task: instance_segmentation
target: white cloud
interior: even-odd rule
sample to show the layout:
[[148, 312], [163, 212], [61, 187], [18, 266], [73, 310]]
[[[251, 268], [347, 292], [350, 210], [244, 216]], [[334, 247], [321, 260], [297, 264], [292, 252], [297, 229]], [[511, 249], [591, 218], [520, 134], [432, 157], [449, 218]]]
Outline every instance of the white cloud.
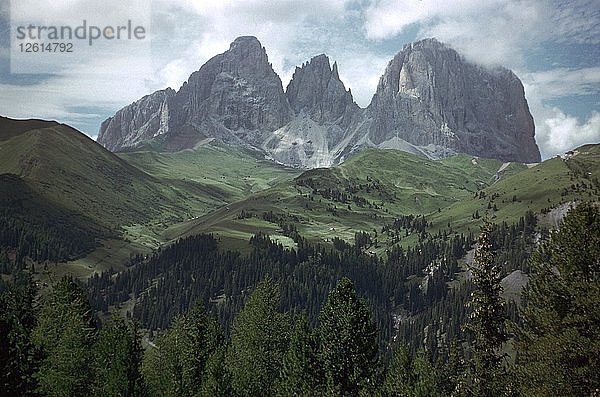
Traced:
[[600, 11], [595, 0], [583, 0], [564, 2], [559, 1], [513, 0], [463, 0], [458, 2], [433, 0], [376, 0], [365, 10], [365, 27], [368, 37], [376, 40], [394, 37], [413, 26], [419, 29], [418, 37], [435, 37], [451, 45], [470, 59], [479, 63], [491, 65], [498, 64], [512, 68], [522, 67], [525, 52], [548, 41], [595, 44], [600, 43]]
[[533, 96], [542, 100], [547, 100], [576, 95], [588, 95], [598, 93], [600, 85], [600, 65], [594, 67], [582, 68], [578, 69], [558, 68], [545, 71], [533, 72], [524, 72], [520, 74], [526, 88], [528, 96]]
[[555, 101], [561, 98], [594, 94], [598, 93], [600, 85], [600, 67], [591, 67], [578, 69], [558, 68], [545, 71], [521, 74], [530, 109], [536, 123], [536, 139], [543, 158], [545, 159], [574, 148], [585, 143], [600, 143], [600, 114], [594, 110], [587, 120], [580, 121], [576, 117], [567, 114], [558, 107], [549, 105], [550, 101]]
[[597, 0], [571, 0], [567, 2], [563, 1], [555, 1], [556, 6], [551, 13], [551, 22], [548, 27], [553, 39], [561, 42], [591, 44], [600, 44], [600, 9]]
[[542, 152], [542, 158], [549, 158], [587, 143], [600, 143], [600, 113], [594, 112], [585, 122], [581, 123], [574, 117], [565, 114], [558, 108], [554, 107], [545, 110], [546, 115], [542, 121], [537, 124], [536, 138]]
[[402, 32], [411, 25], [418, 23], [427, 24], [440, 18], [449, 19], [455, 18], [462, 15], [467, 16], [477, 11], [486, 3], [491, 3], [488, 1], [474, 0], [468, 0], [457, 2], [429, 0], [416, 1], [412, 0], [379, 0], [373, 2], [365, 11], [365, 15], [366, 21], [365, 26], [368, 37], [375, 39], [388, 38]]

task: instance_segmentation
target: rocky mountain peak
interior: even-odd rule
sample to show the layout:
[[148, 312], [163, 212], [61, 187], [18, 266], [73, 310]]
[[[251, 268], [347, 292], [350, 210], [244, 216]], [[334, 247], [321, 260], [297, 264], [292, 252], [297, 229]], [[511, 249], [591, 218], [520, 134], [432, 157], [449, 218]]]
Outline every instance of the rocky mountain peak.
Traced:
[[312, 58], [311, 60], [296, 68], [291, 80], [286, 89], [286, 96], [292, 108], [296, 114], [303, 112], [309, 115], [315, 121], [320, 124], [328, 122], [334, 122], [349, 111], [355, 111], [358, 107], [353, 101], [351, 93], [345, 87], [339, 76], [337, 62], [330, 66], [330, 60], [324, 53]]
[[122, 109], [102, 124], [98, 141], [111, 150], [118, 150], [150, 144], [164, 150], [177, 150], [193, 147], [205, 138], [216, 138], [226, 143], [252, 148], [281, 163], [308, 168], [327, 166], [341, 162], [349, 155], [366, 147], [394, 148], [432, 157], [438, 157], [458, 152], [510, 161], [539, 162], [540, 155], [534, 136], [534, 126], [521, 82], [511, 71], [501, 68], [490, 69], [467, 61], [453, 49], [434, 39], [427, 39], [407, 45], [389, 62], [368, 108], [360, 109], [340, 79], [337, 62], [332, 65], [325, 54], [318, 55], [296, 68], [284, 93], [280, 79], [269, 62], [266, 51], [256, 37], [245, 36], [235, 39], [227, 51], [212, 58], [190, 76], [177, 93], [170, 89], [156, 92]]
[[395, 136], [414, 145], [436, 145], [465, 153], [513, 161], [535, 162], [540, 160], [540, 154], [534, 138], [534, 124], [525, 99], [523, 85], [513, 73], [503, 68], [490, 69], [467, 61], [453, 49], [433, 39], [426, 39], [406, 46], [391, 60], [379, 82], [377, 90], [369, 109], [374, 121], [369, 132], [371, 141], [377, 145]]
[[113, 116], [105, 120], [101, 125], [97, 141], [99, 143], [108, 149], [114, 151], [129, 147], [134, 147], [140, 145], [157, 138], [169, 132], [169, 104], [175, 95], [175, 90], [168, 88], [145, 96], [128, 106], [120, 110]]

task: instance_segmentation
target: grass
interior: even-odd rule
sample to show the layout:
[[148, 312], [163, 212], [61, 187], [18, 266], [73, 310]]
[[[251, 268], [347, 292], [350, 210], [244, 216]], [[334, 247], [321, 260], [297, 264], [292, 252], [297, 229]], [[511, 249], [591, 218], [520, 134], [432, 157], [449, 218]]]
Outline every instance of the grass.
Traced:
[[[494, 175], [502, 163], [494, 160], [482, 160], [473, 165], [471, 156], [461, 156], [443, 161], [433, 161], [403, 152], [392, 150], [366, 150], [348, 160], [338, 167], [306, 171], [292, 182], [284, 181], [269, 189], [256, 193], [200, 218], [169, 228], [162, 239], [169, 240], [181, 235], [218, 231], [223, 234], [227, 230], [230, 236], [244, 238], [266, 228], [239, 222], [235, 220], [242, 211], [252, 213], [258, 219], [265, 213], [271, 211], [287, 219], [298, 219], [297, 227], [301, 235], [316, 241], [330, 240], [334, 236], [353, 242], [355, 232], [366, 231], [374, 233], [397, 216], [403, 214], [427, 214], [470, 197], [482, 186], [490, 186], [495, 180]], [[367, 200], [372, 205], [361, 207], [350, 201], [345, 203], [337, 202], [313, 193], [308, 182], [318, 189], [335, 189]]]
[[[184, 224], [171, 226], [163, 236], [163, 240], [170, 240], [177, 236], [216, 231], [231, 238], [246, 239], [255, 232], [269, 230], [263, 226], [235, 220], [242, 211], [250, 212], [257, 218], [270, 211], [286, 219], [294, 219], [300, 234], [314, 241], [330, 240], [334, 236], [353, 242], [355, 232], [366, 231], [379, 235], [380, 251], [384, 251], [388, 241], [380, 234], [381, 227], [400, 215], [414, 214], [426, 216], [431, 223], [433, 232], [447, 228], [449, 223], [455, 232], [477, 232], [482, 219], [474, 219], [473, 215], [477, 212], [482, 216], [486, 214], [495, 222], [515, 222], [529, 210], [539, 214], [544, 209], [557, 206], [565, 202], [587, 199], [599, 200], [590, 187], [600, 170], [598, 145], [581, 148], [578, 154], [569, 159], [551, 159], [530, 168], [523, 164], [514, 163], [504, 164], [500, 161], [460, 155], [437, 161], [429, 160], [399, 151], [370, 149], [353, 156], [337, 168], [308, 170], [295, 179], [295, 183], [284, 182]], [[318, 189], [336, 189], [344, 192], [355, 191], [355, 195], [374, 203], [377, 207], [359, 207], [353, 203], [340, 203], [313, 193], [312, 188], [304, 186], [309, 181]], [[588, 188], [566, 192], [572, 184], [587, 181]], [[406, 246], [416, 243], [416, 236], [402, 239], [401, 245]], [[480, 198], [481, 190], [486, 198]]]

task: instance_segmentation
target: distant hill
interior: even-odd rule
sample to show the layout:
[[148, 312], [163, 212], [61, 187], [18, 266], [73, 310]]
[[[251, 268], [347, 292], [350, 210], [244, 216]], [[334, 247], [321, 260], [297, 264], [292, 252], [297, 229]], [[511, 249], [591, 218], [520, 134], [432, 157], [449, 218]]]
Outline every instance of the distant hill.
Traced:
[[67, 229], [83, 231], [78, 237], [92, 241], [86, 247], [97, 244], [96, 240], [111, 237], [124, 238], [154, 247], [160, 244], [155, 238], [166, 226], [205, 214], [209, 211], [268, 187], [277, 180], [295, 177], [298, 173], [269, 162], [261, 161], [244, 151], [209, 146], [177, 153], [161, 154], [153, 152], [125, 153], [118, 156], [110, 152], [85, 135], [69, 126], [52, 121], [0, 118], [0, 171], [4, 188], [0, 202], [5, 204], [6, 216], [21, 219], [17, 208], [28, 208], [25, 223], [48, 226], [53, 222], [66, 233]]
[[[496, 223], [517, 221], [528, 211], [535, 212], [544, 224], [552, 226], [547, 218], [554, 208], [561, 208], [564, 204], [581, 200], [598, 200], [600, 192], [600, 145], [588, 145], [577, 149], [563, 158], [556, 158], [528, 166], [520, 163], [510, 163], [464, 155], [453, 156], [442, 160], [432, 160], [396, 150], [367, 150], [352, 157], [338, 167], [306, 171], [291, 183], [282, 183], [275, 187], [259, 192], [199, 219], [176, 225], [169, 229], [164, 237], [168, 239], [179, 235], [211, 231], [231, 239], [245, 239], [259, 231], [266, 232], [285, 240], [279, 223], [293, 222], [302, 236], [320, 241], [329, 240], [335, 236], [352, 242], [355, 232], [366, 231], [379, 238], [382, 250], [390, 247], [394, 241], [381, 234], [381, 228], [403, 215], [425, 216], [433, 232], [451, 227], [454, 232], [477, 232], [484, 216]], [[413, 239], [409, 235], [402, 244], [410, 244]]]

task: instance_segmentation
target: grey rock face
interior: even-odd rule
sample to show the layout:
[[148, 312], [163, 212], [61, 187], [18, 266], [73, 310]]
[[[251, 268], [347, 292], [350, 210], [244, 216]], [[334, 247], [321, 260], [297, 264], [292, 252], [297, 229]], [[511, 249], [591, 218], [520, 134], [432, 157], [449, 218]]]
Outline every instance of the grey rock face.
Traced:
[[433, 39], [427, 39], [407, 46], [389, 63], [384, 74], [381, 78], [375, 95], [367, 111], [373, 121], [368, 131], [370, 140], [377, 145], [393, 137], [397, 137], [417, 146], [432, 144], [452, 149], [459, 152], [511, 161], [532, 162], [540, 161], [540, 154], [534, 138], [534, 123], [527, 104], [521, 82], [511, 71], [503, 68], [487, 69], [465, 61], [458, 53]]
[[291, 80], [286, 89], [286, 96], [295, 114], [294, 119], [288, 124], [272, 133], [262, 145], [262, 149], [267, 153], [270, 158], [281, 163], [305, 168], [326, 167], [330, 166], [337, 162], [344, 147], [344, 137], [349, 127], [355, 119], [360, 117], [361, 110], [353, 100], [351, 92], [346, 89], [339, 77], [336, 63], [331, 66], [327, 55], [319, 55], [296, 69]]
[[169, 103], [175, 95], [175, 91], [168, 88], [146, 96], [126, 107], [120, 110], [113, 116], [104, 121], [101, 126], [98, 138], [98, 142], [109, 150], [114, 151], [129, 147], [134, 147], [152, 140], [169, 132], [169, 122], [170, 108]]
[[315, 57], [301, 67], [297, 67], [286, 89], [286, 96], [292, 108], [296, 114], [303, 112], [309, 115], [311, 119], [320, 124], [339, 122], [341, 117], [348, 117], [360, 108], [354, 103], [351, 92], [345, 89], [344, 85], [340, 80], [336, 63], [331, 67], [328, 57], [323, 54]]
[[177, 93], [170, 89], [156, 92], [122, 109], [102, 124], [98, 141], [110, 150], [121, 150], [151, 143], [158, 143], [163, 150], [177, 150], [194, 147], [199, 141], [207, 137], [218, 138], [228, 143], [255, 146], [263, 140], [262, 136], [279, 128], [291, 120], [293, 113], [284, 94], [281, 81], [269, 63], [265, 50], [255, 37], [240, 37], [231, 44], [229, 50], [213, 58], [190, 76]]
[[240, 37], [233, 42], [228, 51], [212, 58], [198, 71], [193, 73], [174, 98], [173, 104], [178, 110], [175, 114], [173, 125], [177, 129], [195, 128], [227, 142], [245, 141], [244, 136], [253, 131], [259, 135], [279, 128], [289, 122], [293, 115], [283, 91], [281, 80], [269, 64], [266, 51], [255, 37]]
[[102, 124], [98, 141], [112, 151], [156, 143], [161, 150], [177, 150], [193, 147], [204, 138], [216, 138], [224, 142], [261, 151], [267, 157], [284, 164], [306, 168], [329, 166], [338, 163], [354, 152], [366, 147], [397, 148], [430, 157], [437, 157], [459, 152], [511, 161], [536, 162], [541, 159], [534, 137], [534, 124], [525, 99], [522, 83], [511, 71], [501, 68], [490, 70], [465, 61], [457, 52], [431, 38], [405, 46], [388, 65], [371, 103], [367, 109], [361, 109], [354, 103], [351, 93], [340, 80], [336, 63], [331, 66], [328, 57], [320, 54], [296, 69], [285, 93], [279, 78], [270, 65], [265, 50], [255, 37], [240, 37], [232, 43], [229, 50], [212, 58], [188, 79], [177, 93], [170, 89], [156, 92], [122, 109]]

